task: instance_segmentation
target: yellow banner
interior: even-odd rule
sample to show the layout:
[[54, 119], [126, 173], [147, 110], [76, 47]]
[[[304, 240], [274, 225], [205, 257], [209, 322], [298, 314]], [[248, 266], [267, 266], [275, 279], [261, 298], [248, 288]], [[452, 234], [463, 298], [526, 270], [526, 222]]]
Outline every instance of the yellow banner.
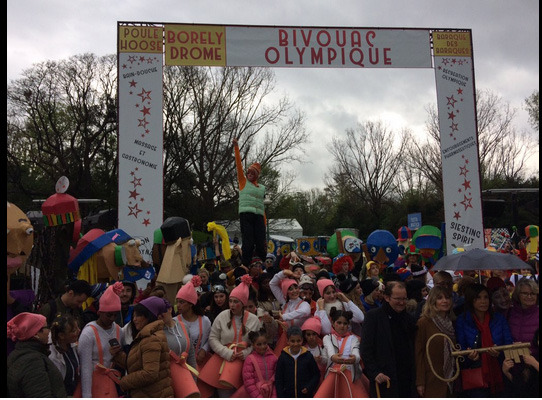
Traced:
[[190, 66], [188, 65], [221, 66], [226, 66], [226, 38], [224, 26], [194, 25], [179, 25], [165, 25], [165, 64], [169, 65]]
[[468, 57], [472, 57], [471, 37], [469, 32], [459, 32], [446, 31], [442, 32], [432, 32], [433, 40], [434, 56], [445, 56]]
[[163, 27], [124, 26], [121, 26], [119, 29], [119, 45], [118, 43], [119, 53], [163, 53]]

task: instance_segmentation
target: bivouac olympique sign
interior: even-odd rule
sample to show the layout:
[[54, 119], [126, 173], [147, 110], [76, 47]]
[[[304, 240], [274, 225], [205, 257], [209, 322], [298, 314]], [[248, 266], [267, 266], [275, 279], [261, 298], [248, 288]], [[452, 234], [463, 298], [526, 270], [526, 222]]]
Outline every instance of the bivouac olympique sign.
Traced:
[[288, 68], [433, 68], [435, 72], [438, 114], [440, 126], [447, 252], [451, 253], [455, 247], [484, 248], [484, 243], [476, 116], [472, 36], [469, 29], [448, 30], [413, 28], [373, 28], [262, 26], [118, 22], [118, 26], [119, 172], [119, 227], [144, 242], [143, 256], [150, 261], [153, 233], [163, 223], [163, 163], [162, 84], [163, 66], [279, 67]]

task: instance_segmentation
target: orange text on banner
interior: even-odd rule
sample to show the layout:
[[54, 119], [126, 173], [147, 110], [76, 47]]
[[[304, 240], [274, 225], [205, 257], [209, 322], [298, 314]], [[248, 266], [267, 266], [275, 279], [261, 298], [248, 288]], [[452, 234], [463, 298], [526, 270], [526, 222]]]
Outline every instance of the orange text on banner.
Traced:
[[434, 55], [437, 56], [471, 57], [472, 53], [471, 48], [471, 40], [470, 33], [466, 32], [457, 32], [446, 31], [442, 32], [433, 32], [433, 41]]
[[211, 66], [226, 66], [226, 57], [225, 26], [168, 25], [165, 25], [165, 64], [169, 65], [190, 66], [188, 65]]
[[121, 26], [119, 29], [119, 52], [124, 53], [128, 52], [143, 53], [163, 53], [163, 27], [157, 27], [127, 26]]

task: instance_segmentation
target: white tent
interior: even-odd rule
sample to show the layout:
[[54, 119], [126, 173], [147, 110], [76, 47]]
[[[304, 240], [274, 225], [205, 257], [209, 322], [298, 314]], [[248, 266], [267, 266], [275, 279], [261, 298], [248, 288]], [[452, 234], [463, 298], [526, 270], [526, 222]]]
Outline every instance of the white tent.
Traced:
[[[294, 240], [303, 236], [303, 230], [297, 219], [268, 219], [268, 225], [269, 235], [271, 236], [276, 235], [288, 237]], [[236, 236], [241, 242], [241, 234], [239, 220], [224, 220], [220, 221], [214, 221], [218, 224], [224, 226], [231, 241]]]

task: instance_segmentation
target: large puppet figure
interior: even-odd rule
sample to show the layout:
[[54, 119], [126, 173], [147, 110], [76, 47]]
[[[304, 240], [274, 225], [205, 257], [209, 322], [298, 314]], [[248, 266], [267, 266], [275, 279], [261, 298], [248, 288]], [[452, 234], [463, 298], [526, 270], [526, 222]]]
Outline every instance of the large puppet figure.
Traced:
[[131, 266], [140, 267], [142, 259], [139, 249], [140, 241], [132, 238], [123, 231], [119, 229], [107, 232], [100, 229], [92, 229], [79, 240], [75, 249], [71, 252], [70, 261], [68, 265], [69, 269], [80, 279], [87, 280], [90, 284], [101, 283], [107, 283], [111, 281], [121, 281], [125, 279], [124, 274], [124, 266]]
[[34, 229], [25, 213], [15, 205], [7, 201], [7, 272], [8, 276], [17, 270], [24, 264], [32, 249], [34, 236]]
[[179, 290], [184, 276], [189, 273], [189, 269], [191, 264], [191, 250], [190, 246], [191, 232], [189, 224], [187, 220], [181, 217], [169, 217], [163, 223], [160, 228], [162, 233], [162, 237], [166, 247], [162, 260], [156, 283], [165, 287], [166, 291], [166, 298], [171, 304], [175, 304], [177, 291]]
[[327, 251], [329, 255], [334, 258], [338, 256], [341, 253], [348, 255], [352, 259], [354, 263], [358, 262], [362, 256], [362, 240], [357, 237], [355, 233], [349, 230], [337, 230], [329, 239], [327, 243]]
[[526, 245], [526, 249], [528, 257], [528, 259], [534, 259], [539, 250], [539, 227], [535, 225], [529, 225], [525, 227], [525, 234], [529, 239]]
[[[14, 204], [7, 202], [7, 322], [20, 312], [31, 311], [31, 307], [35, 297], [34, 293], [31, 289], [11, 290], [11, 275], [22, 267], [25, 263], [32, 249], [34, 237], [34, 230], [32, 225], [26, 215]], [[7, 341], [7, 348], [8, 354], [14, 349], [15, 345], [9, 338]]]
[[399, 254], [399, 248], [396, 240], [392, 233], [386, 230], [374, 230], [367, 238], [366, 242], [363, 246], [367, 261], [372, 261], [378, 264], [381, 273], [389, 266], [395, 262]]
[[257, 181], [261, 172], [261, 165], [258, 163], [254, 163], [247, 168], [246, 176], [244, 172], [239, 148], [237, 139], [233, 140], [237, 173], [239, 185], [239, 216], [242, 239], [242, 264], [248, 267], [251, 263], [254, 254], [264, 261], [267, 253], [265, 210], [264, 200], [266, 187]]
[[437, 227], [429, 225], [424, 225], [419, 228], [413, 236], [412, 241], [416, 248], [418, 248], [422, 257], [423, 265], [427, 266], [429, 270], [441, 256], [442, 246], [443, 244], [441, 231]]
[[66, 283], [71, 278], [67, 267], [70, 254], [70, 247], [75, 247], [80, 235], [81, 227], [81, 221], [78, 202], [76, 198], [66, 193], [69, 185], [68, 179], [63, 176], [57, 181], [55, 189], [56, 193], [50, 196], [41, 206], [45, 228], [39, 234], [29, 259], [32, 265], [40, 270], [38, 289], [38, 302], [43, 303], [64, 293]]
[[399, 251], [399, 255], [393, 265], [397, 268], [403, 267], [405, 265], [407, 256], [406, 255], [406, 251], [409, 247], [411, 243], [412, 237], [412, 233], [410, 229], [406, 226], [402, 226], [398, 229], [397, 236], [397, 243]]

